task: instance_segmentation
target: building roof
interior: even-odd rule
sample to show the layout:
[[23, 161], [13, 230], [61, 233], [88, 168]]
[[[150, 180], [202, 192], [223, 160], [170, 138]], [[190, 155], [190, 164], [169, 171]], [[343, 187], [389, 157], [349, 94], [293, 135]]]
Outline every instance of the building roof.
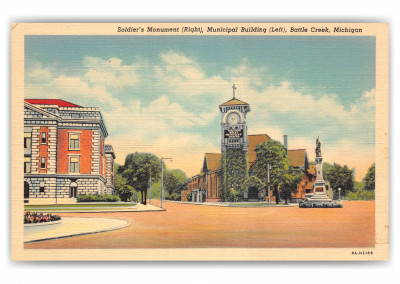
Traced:
[[255, 135], [248, 135], [248, 159], [249, 165], [250, 165], [255, 162], [256, 158], [256, 154], [255, 150], [256, 146], [265, 142], [271, 139], [267, 134], [257, 134]]
[[221, 169], [221, 154], [219, 153], [205, 153], [204, 163], [203, 167], [203, 171], [205, 170], [212, 171], [216, 171]]
[[288, 150], [288, 156], [293, 167], [301, 167], [305, 168], [306, 160], [306, 150], [304, 149], [297, 149], [295, 150]]
[[235, 98], [232, 98], [232, 99], [220, 105], [220, 106], [224, 106], [239, 105], [248, 105], [248, 103], [242, 101]]
[[60, 107], [83, 107], [61, 99], [25, 99], [25, 102], [32, 104], [47, 105], [57, 105]]

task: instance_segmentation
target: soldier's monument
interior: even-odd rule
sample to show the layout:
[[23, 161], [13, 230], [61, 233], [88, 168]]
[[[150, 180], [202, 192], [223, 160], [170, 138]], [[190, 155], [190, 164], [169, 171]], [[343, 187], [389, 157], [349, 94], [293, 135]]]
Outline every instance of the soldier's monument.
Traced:
[[327, 186], [323, 176], [322, 161], [323, 161], [321, 149], [321, 142], [319, 136], [316, 141], [316, 147], [315, 151], [316, 157], [315, 156], [316, 168], [316, 179], [314, 183], [313, 189], [313, 193], [310, 198], [307, 199], [299, 204], [299, 207], [305, 208], [306, 207], [333, 207], [342, 208], [342, 202], [334, 201], [328, 197], [327, 192]]

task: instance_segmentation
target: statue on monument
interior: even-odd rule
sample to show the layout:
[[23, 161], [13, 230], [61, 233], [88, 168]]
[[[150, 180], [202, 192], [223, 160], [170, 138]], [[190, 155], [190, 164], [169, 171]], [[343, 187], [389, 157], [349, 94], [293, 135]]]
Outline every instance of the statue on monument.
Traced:
[[316, 152], [316, 157], [321, 157], [321, 143], [319, 137], [319, 135], [316, 141], [316, 147], [315, 154]]

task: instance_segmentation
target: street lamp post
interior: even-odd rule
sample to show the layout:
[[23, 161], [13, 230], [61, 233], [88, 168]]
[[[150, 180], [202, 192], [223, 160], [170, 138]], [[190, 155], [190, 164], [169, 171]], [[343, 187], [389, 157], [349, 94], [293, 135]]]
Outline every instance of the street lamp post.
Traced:
[[162, 178], [161, 185], [161, 208], [163, 208], [164, 192], [164, 172], [163, 170], [164, 160], [169, 160], [173, 161], [172, 160], [171, 158], [165, 158], [161, 157], [161, 171], [162, 175], [161, 180]]

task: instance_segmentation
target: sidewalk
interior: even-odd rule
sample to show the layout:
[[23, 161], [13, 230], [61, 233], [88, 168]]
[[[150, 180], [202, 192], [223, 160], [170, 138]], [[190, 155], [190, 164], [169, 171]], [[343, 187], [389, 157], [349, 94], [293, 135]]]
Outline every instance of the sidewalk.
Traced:
[[107, 204], [103, 204], [105, 205], [100, 207], [96, 206], [90, 206], [90, 204], [85, 203], [85, 207], [79, 206], [75, 207], [63, 207], [62, 205], [51, 207], [50, 206], [45, 208], [39, 206], [36, 208], [34, 207], [30, 208], [26, 208], [25, 211], [39, 212], [46, 213], [94, 213], [115, 212], [142, 212], [161, 211], [165, 211], [165, 209], [153, 205], [147, 204], [148, 205], [137, 204], [133, 206], [119, 207], [107, 207]]
[[90, 234], [120, 229], [129, 226], [129, 222], [125, 220], [106, 218], [95, 218], [73, 217], [62, 217], [62, 221], [61, 223], [36, 226], [24, 226], [24, 243], [28, 243], [47, 240], [70, 237], [73, 236]]

